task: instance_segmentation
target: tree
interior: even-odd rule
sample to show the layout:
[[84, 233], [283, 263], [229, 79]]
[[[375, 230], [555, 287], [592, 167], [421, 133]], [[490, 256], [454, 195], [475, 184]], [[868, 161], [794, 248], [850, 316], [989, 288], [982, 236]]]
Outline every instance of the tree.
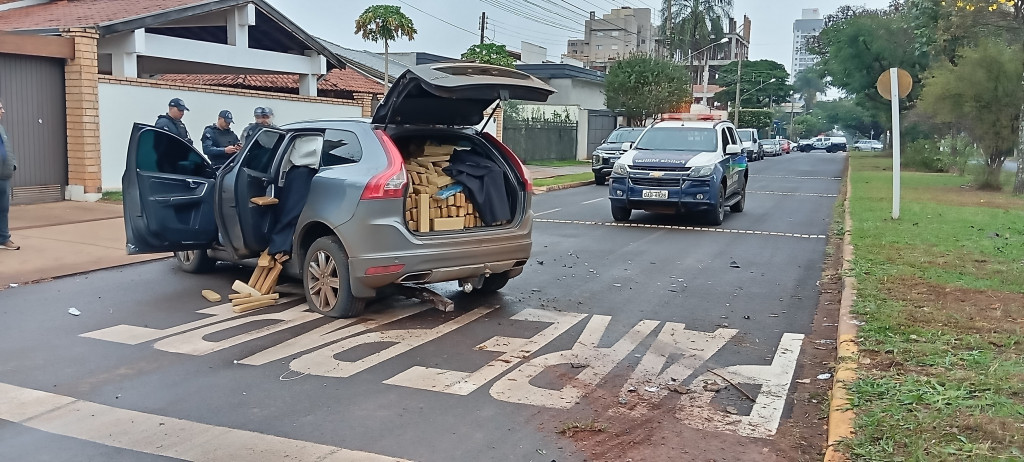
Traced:
[[856, 98], [847, 98], [834, 101], [819, 102], [812, 114], [831, 126], [836, 126], [845, 132], [856, 134], [866, 137], [872, 133], [881, 134], [883, 130], [883, 123], [875, 114], [859, 105]]
[[[742, 66], [741, 99], [741, 107], [768, 108], [772, 101], [779, 102], [787, 101], [789, 97], [793, 92], [793, 86], [788, 83], [789, 74], [783, 64], [770, 60], [758, 60], [754, 61], [745, 61]], [[736, 93], [737, 62], [733, 61], [721, 67], [716, 83], [724, 88], [714, 96], [717, 101], [734, 101]], [[774, 78], [775, 82], [765, 84]]]
[[1021, 107], [1015, 103], [1024, 101], [1024, 87], [1020, 80], [1024, 72], [1024, 62], [1019, 58], [1024, 51], [1019, 47], [1010, 48], [1000, 42], [990, 39], [982, 41], [978, 46], [963, 51], [957, 66], [944, 62], [936, 65], [927, 78], [920, 103], [921, 109], [929, 113], [940, 123], [960, 119], [965, 130], [983, 151], [986, 164], [986, 172], [980, 186], [987, 189], [1001, 189], [1000, 174], [1006, 159], [1012, 155], [1018, 142], [1021, 112]]
[[817, 95], [826, 91], [826, 86], [817, 69], [812, 66], [800, 72], [795, 76], [793, 86], [794, 92], [799, 93], [804, 103], [804, 107], [807, 111], [812, 109], [817, 100]]
[[632, 126], [640, 125], [648, 118], [661, 113], [677, 111], [692, 101], [692, 91], [689, 74], [685, 67], [667, 60], [643, 53], [631, 53], [623, 59], [616, 61], [609, 70], [605, 79], [606, 107], [612, 110], [622, 111]]
[[739, 115], [739, 119], [737, 124], [737, 128], [751, 128], [759, 130], [769, 128], [772, 123], [772, 112], [764, 109], [741, 109]]
[[462, 53], [461, 59], [474, 61], [484, 64], [488, 64], [510, 68], [514, 68], [515, 59], [507, 50], [505, 45], [496, 43], [484, 43], [482, 44], [475, 44], [469, 47], [466, 52]]
[[724, 36], [724, 28], [723, 23], [732, 16], [734, 0], [664, 0], [663, 7], [666, 12], [671, 11], [671, 17], [666, 17], [666, 35], [670, 41], [668, 46], [671, 51], [684, 50], [687, 54], [699, 50]]
[[810, 138], [831, 130], [834, 127], [812, 115], [806, 114], [797, 117], [794, 119], [790, 134], [799, 138]]
[[400, 7], [392, 5], [371, 5], [362, 12], [355, 22], [355, 33], [360, 34], [363, 39], [375, 42], [384, 41], [384, 82], [385, 90], [388, 86], [389, 43], [400, 37], [404, 37], [412, 41], [417, 31], [411, 19], [402, 12]]

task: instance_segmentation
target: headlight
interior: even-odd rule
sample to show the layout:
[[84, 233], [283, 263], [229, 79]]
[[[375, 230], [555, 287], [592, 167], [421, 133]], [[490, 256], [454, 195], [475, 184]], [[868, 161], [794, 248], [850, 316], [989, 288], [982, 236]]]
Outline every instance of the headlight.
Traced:
[[601, 164], [602, 158], [600, 154], [596, 151], [592, 154], [592, 161], [593, 165], [597, 165]]
[[612, 172], [613, 174], [626, 176], [628, 174], [627, 170], [627, 166], [622, 162], [616, 162], [613, 167]]
[[690, 170], [690, 176], [695, 177], [706, 177], [712, 175], [714, 172], [714, 165], [709, 165], [707, 166], [695, 167]]

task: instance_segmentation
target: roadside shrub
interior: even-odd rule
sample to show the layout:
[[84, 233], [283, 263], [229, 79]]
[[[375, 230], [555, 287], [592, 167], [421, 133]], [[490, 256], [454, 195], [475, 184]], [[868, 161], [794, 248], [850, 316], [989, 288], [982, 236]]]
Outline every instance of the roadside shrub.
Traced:
[[945, 172], [949, 162], [948, 156], [943, 155], [937, 142], [931, 138], [917, 140], [909, 143], [905, 148], [901, 159], [904, 166], [919, 171], [936, 173]]

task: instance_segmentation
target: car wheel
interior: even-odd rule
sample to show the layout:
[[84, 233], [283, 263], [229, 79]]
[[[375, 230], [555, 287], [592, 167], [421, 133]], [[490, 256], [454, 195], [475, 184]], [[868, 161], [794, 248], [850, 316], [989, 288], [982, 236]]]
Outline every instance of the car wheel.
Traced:
[[745, 200], [747, 191], [747, 186], [745, 183], [741, 192], [741, 196], [740, 200], [731, 206], [730, 207], [730, 211], [734, 213], [740, 213], [744, 211], [745, 207]]
[[605, 185], [607, 181], [607, 177], [603, 175], [597, 174], [594, 175], [595, 183], [597, 185]]
[[308, 304], [311, 310], [329, 317], [346, 318], [357, 316], [362, 313], [367, 301], [366, 299], [357, 298], [352, 294], [349, 276], [349, 264], [348, 257], [337, 236], [325, 236], [316, 240], [305, 254], [302, 276], [304, 290]]
[[630, 208], [622, 206], [617, 206], [613, 204], [611, 207], [612, 216], [615, 221], [622, 222], [628, 221], [630, 219], [632, 211]]
[[473, 292], [490, 293], [496, 292], [504, 288], [510, 279], [508, 271], [500, 273], [492, 274], [484, 279], [483, 283], [480, 288], [477, 289]]
[[176, 252], [174, 254], [180, 269], [185, 272], [194, 274], [207, 273], [213, 271], [216, 265], [216, 261], [208, 255], [207, 250], [192, 250], [188, 251]]
[[710, 226], [719, 226], [724, 222], [725, 212], [725, 189], [720, 183], [718, 186], [718, 201], [716, 205], [707, 211], [707, 221]]

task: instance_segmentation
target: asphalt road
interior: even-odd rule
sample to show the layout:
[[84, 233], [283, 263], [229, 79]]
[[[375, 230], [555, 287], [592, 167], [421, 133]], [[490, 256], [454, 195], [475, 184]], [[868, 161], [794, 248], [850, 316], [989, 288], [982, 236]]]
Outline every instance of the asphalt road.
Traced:
[[[844, 165], [843, 154], [793, 154], [752, 164], [746, 212], [728, 215], [720, 229], [708, 228], [688, 218], [635, 213], [630, 224], [612, 224], [605, 187], [589, 186], [535, 196], [534, 255], [525, 273], [498, 295], [460, 294], [453, 283], [433, 287], [456, 301], [456, 312], [444, 314], [417, 302], [395, 298], [375, 303], [363, 319], [337, 321], [303, 312], [299, 300], [241, 315], [200, 298], [202, 288], [228, 293], [231, 281], [248, 278], [248, 270], [226, 265], [210, 276], [181, 274], [169, 261], [157, 261], [0, 291], [0, 460], [368, 460], [469, 461], [590, 460], [601, 448], [579, 446], [555, 432], [577, 416], [635, 417], [664, 407], [673, 411], [657, 422], [681, 437], [682, 454], [722, 457], [748, 444], [752, 455], [770, 446], [780, 419], [787, 419], [786, 400], [802, 335], [811, 331], [828, 228]], [[701, 386], [724, 376], [744, 387], [754, 403], [729, 386], [717, 393]], [[694, 392], [683, 395], [668, 390], [681, 384]]]

